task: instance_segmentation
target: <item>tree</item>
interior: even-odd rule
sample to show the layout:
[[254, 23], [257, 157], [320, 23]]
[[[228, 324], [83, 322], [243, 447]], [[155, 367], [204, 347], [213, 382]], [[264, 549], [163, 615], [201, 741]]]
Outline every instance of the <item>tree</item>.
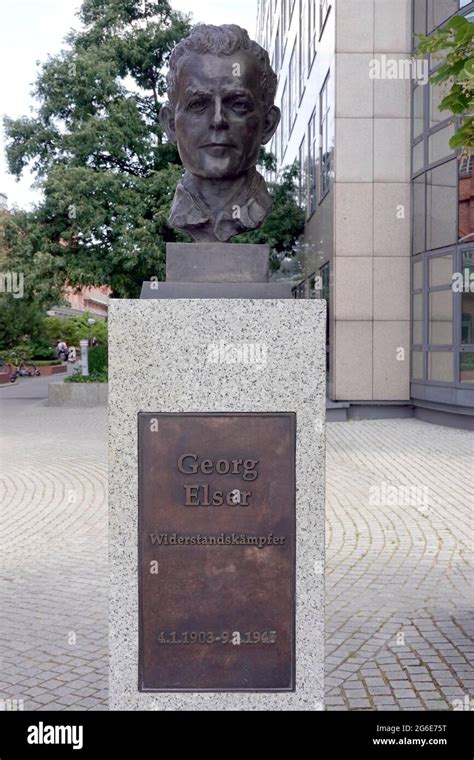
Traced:
[[36, 225], [36, 235], [43, 238], [43, 252], [55, 258], [72, 285], [110, 285], [118, 297], [137, 297], [143, 279], [164, 274], [165, 242], [180, 239], [169, 227], [166, 221], [175, 186], [183, 171], [176, 149], [166, 141], [158, 119], [161, 99], [165, 92], [164, 68], [173, 47], [190, 30], [187, 18], [172, 10], [167, 0], [84, 0], [78, 15], [84, 27], [67, 35], [65, 49], [41, 65], [34, 92], [39, 105], [35, 116], [4, 120], [7, 142], [7, 160], [10, 171], [19, 177], [26, 166], [31, 166], [44, 192], [44, 199], [30, 221], [28, 232]]
[[[34, 92], [39, 106], [34, 116], [4, 120], [7, 142], [6, 155], [10, 171], [19, 178], [27, 165], [31, 167], [44, 191], [44, 199], [29, 220], [28, 233], [42, 240], [43, 253], [56, 262], [64, 282], [74, 285], [109, 285], [115, 297], [138, 298], [143, 281], [153, 276], [164, 280], [166, 242], [188, 239], [171, 229], [167, 220], [175, 189], [183, 170], [176, 148], [167, 142], [159, 121], [161, 103], [166, 93], [165, 70], [171, 50], [190, 29], [188, 18], [172, 10], [167, 0], [84, 0], [78, 15], [84, 27], [67, 35], [65, 49], [40, 66]], [[292, 199], [294, 189], [290, 176], [284, 173], [282, 183], [269, 188], [275, 200], [273, 212], [260, 231], [236, 238], [234, 242], [268, 242], [274, 251], [290, 250], [303, 227], [302, 214]]]
[[46, 309], [56, 303], [61, 302], [65, 276], [62, 259], [59, 254], [55, 257], [48, 250], [47, 232], [45, 226], [41, 224], [36, 213], [14, 212], [3, 220], [3, 229], [4, 235], [1, 264], [3, 281], [2, 292], [0, 296], [0, 346], [10, 348], [25, 340], [41, 341], [44, 336], [44, 314]]
[[454, 16], [446, 25], [429, 36], [419, 35], [418, 54], [433, 56], [433, 62], [441, 62], [440, 66], [430, 80], [433, 84], [449, 83], [450, 87], [448, 92], [439, 105], [439, 111], [449, 111], [455, 116], [459, 117], [461, 124], [450, 141], [450, 146], [454, 149], [461, 148], [470, 149], [474, 148], [474, 118], [472, 114], [474, 110], [474, 24], [463, 16]]
[[[234, 238], [235, 242], [242, 243], [269, 244], [272, 252], [272, 269], [279, 269], [279, 254], [291, 254], [300, 235], [304, 232], [305, 218], [305, 211], [295, 202], [296, 188], [296, 182], [299, 176], [299, 164], [295, 163], [282, 170], [278, 181], [269, 184], [269, 189], [273, 199], [273, 206], [271, 212], [260, 229], [245, 233]], [[276, 166], [276, 160], [270, 152], [260, 156], [259, 163], [269, 170], [274, 170]]]
[[81, 339], [86, 339], [93, 336], [96, 337], [101, 344], [106, 344], [108, 339], [108, 333], [106, 321], [97, 318], [94, 325], [89, 325], [88, 319], [92, 316], [88, 313], [72, 317], [65, 317], [55, 316], [47, 317], [45, 321], [45, 333], [48, 338], [50, 343], [54, 345], [60, 340], [64, 340], [69, 345], [78, 346]]

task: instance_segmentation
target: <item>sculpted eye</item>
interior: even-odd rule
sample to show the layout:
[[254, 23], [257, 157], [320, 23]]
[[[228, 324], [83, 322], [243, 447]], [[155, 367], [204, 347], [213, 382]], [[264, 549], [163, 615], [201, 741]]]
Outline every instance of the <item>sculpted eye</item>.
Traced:
[[196, 112], [204, 111], [206, 109], [207, 105], [207, 101], [203, 99], [197, 99], [188, 104], [187, 110], [190, 110]]
[[248, 102], [244, 100], [237, 100], [232, 103], [232, 109], [239, 113], [243, 113], [247, 112], [250, 108], [250, 106]]

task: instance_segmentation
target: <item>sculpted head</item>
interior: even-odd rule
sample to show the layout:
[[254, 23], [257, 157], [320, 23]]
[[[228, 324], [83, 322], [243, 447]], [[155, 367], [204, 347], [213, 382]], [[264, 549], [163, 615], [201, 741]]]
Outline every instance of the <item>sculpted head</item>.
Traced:
[[168, 83], [169, 105], [162, 106], [160, 119], [169, 139], [177, 147], [185, 168], [195, 176], [213, 180], [237, 178], [256, 165], [260, 147], [270, 141], [280, 121], [280, 111], [274, 104], [278, 78], [271, 67], [267, 52], [249, 37], [246, 31], [235, 25], [214, 26], [210, 25], [197, 25], [191, 34], [176, 46], [171, 56]]

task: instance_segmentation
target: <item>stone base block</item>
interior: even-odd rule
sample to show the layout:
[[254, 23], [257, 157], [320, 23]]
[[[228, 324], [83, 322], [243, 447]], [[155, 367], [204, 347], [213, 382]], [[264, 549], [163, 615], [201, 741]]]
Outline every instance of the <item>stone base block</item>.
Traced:
[[166, 282], [262, 283], [269, 281], [269, 263], [270, 249], [268, 245], [239, 244], [207, 243], [169, 243], [166, 248], [167, 252], [166, 263]]
[[288, 283], [238, 283], [226, 282], [220, 283], [208, 282], [143, 282], [140, 299], [168, 300], [173, 299], [292, 299], [292, 286]]
[[[323, 710], [324, 678], [324, 457], [325, 435], [325, 302], [302, 300], [264, 300], [112, 301], [109, 308], [110, 445], [109, 450], [110, 514], [109, 558], [110, 563], [110, 709], [116, 710]], [[138, 413], [204, 412], [291, 413], [296, 416], [296, 528], [295, 691], [270, 692], [203, 691], [139, 692], [138, 537]]]

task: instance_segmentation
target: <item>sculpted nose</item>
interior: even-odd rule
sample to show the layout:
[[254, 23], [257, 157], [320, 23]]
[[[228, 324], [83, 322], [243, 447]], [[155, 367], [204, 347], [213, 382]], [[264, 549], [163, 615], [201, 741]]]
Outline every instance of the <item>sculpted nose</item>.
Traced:
[[228, 128], [228, 124], [222, 107], [222, 101], [218, 97], [215, 102], [212, 116], [211, 127], [215, 129], [224, 129]]

